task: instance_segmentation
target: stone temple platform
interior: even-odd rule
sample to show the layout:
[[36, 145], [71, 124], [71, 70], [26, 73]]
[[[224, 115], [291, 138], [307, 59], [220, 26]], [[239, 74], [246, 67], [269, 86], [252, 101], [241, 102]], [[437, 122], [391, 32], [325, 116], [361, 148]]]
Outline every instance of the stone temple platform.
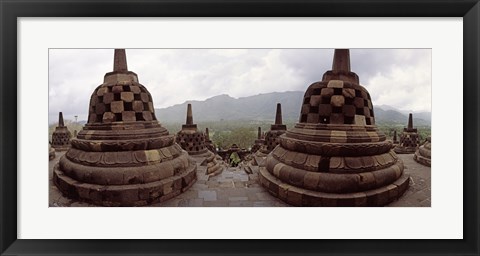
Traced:
[[[225, 169], [220, 175], [209, 177], [205, 174], [205, 170], [206, 166], [200, 166], [201, 160], [193, 158], [197, 161], [197, 181], [185, 192], [165, 202], [149, 205], [155, 207], [289, 207], [289, 205], [274, 197], [258, 183], [258, 166], [249, 166], [253, 169], [253, 174], [247, 174], [241, 167]], [[410, 185], [402, 197], [386, 206], [395, 207], [431, 207], [431, 169], [414, 161], [411, 154], [404, 154], [398, 156], [404, 163], [405, 168], [404, 172], [411, 177]], [[56, 158], [49, 162], [49, 207], [97, 207], [99, 206], [73, 200], [63, 196], [56, 186], [52, 182], [53, 167], [64, 153], [56, 153]]]

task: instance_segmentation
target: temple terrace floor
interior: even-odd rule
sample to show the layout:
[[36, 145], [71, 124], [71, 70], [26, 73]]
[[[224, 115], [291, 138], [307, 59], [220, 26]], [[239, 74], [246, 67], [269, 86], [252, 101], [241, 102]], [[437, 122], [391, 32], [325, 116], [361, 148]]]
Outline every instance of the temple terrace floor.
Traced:
[[[197, 162], [197, 180], [193, 186], [187, 191], [165, 202], [151, 205], [154, 207], [284, 207], [289, 205], [274, 197], [267, 192], [258, 182], [258, 166], [252, 166], [253, 174], [248, 174], [240, 167], [232, 168], [225, 168], [221, 174], [211, 177], [205, 175], [205, 166], [200, 165], [203, 159], [194, 158]], [[400, 199], [391, 203], [387, 206], [402, 207], [431, 207], [431, 168], [422, 165], [413, 160], [413, 154], [399, 154], [398, 157], [403, 160], [405, 167], [405, 172], [411, 176], [409, 188]], [[65, 197], [61, 193], [52, 182], [52, 174], [54, 166], [65, 152], [57, 152], [55, 158], [49, 162], [49, 207], [87, 207], [96, 206], [87, 203], [75, 201]]]

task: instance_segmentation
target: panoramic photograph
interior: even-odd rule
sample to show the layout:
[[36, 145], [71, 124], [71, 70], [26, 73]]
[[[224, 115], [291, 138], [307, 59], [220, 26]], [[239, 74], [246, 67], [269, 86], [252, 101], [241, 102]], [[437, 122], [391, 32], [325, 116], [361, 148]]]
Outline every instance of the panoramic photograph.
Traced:
[[431, 49], [200, 49], [53, 49], [49, 50], [49, 111], [48, 115], [49, 189], [49, 207], [335, 207], [431, 207], [431, 143], [432, 53]]

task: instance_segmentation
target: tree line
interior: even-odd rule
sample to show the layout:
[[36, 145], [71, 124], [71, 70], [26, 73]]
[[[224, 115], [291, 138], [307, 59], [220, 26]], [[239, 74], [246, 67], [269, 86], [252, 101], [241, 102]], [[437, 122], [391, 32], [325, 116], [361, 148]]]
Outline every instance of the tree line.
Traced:
[[[237, 144], [238, 147], [248, 149], [252, 146], [257, 138], [257, 130], [260, 126], [263, 133], [269, 130], [273, 120], [254, 121], [238, 120], [233, 121], [229, 120], [228, 121], [212, 122], [201, 122], [197, 125], [199, 130], [204, 131], [208, 126], [210, 138], [217, 148], [228, 149], [233, 144]], [[395, 129], [397, 132], [397, 139], [399, 140], [404, 127], [403, 125], [383, 123], [376, 126], [386, 135], [388, 139], [392, 139]], [[431, 127], [427, 126], [416, 126], [421, 142], [431, 135]], [[70, 120], [65, 120], [65, 124], [72, 134], [73, 136], [75, 130], [80, 131], [84, 127], [80, 124]], [[166, 124], [162, 124], [171, 134], [175, 134], [181, 130], [182, 123], [170, 123]], [[297, 120], [287, 120], [283, 123], [287, 125], [287, 129], [293, 128]], [[56, 123], [49, 126], [49, 140], [51, 140], [51, 136], [58, 123]]]

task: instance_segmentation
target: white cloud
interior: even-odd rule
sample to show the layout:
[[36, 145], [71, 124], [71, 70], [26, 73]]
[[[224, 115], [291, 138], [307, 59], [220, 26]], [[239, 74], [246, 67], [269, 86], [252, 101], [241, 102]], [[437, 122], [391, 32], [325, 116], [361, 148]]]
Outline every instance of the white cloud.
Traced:
[[395, 53], [396, 57], [391, 65], [383, 72], [379, 72], [369, 79], [366, 83], [374, 104], [379, 105], [389, 105], [403, 110], [424, 111], [431, 111], [431, 57], [430, 52], [424, 52], [422, 56], [412, 54], [412, 51], [404, 50], [400, 50]]

